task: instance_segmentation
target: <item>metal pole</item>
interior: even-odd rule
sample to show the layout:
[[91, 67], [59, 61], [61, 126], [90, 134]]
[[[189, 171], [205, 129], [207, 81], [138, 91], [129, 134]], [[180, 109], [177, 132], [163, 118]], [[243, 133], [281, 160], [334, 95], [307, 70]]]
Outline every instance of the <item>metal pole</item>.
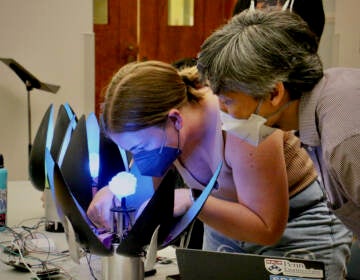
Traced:
[[31, 125], [31, 113], [30, 96], [30, 91], [28, 91], [27, 94], [27, 102], [28, 118], [28, 155], [30, 156], [32, 145], [31, 138], [32, 140]]
[[32, 89], [32, 86], [30, 81], [26, 80], [25, 85], [26, 85], [27, 93], [27, 105], [28, 123], [28, 156], [30, 157], [31, 150], [32, 146], [31, 120], [31, 108], [30, 93]]

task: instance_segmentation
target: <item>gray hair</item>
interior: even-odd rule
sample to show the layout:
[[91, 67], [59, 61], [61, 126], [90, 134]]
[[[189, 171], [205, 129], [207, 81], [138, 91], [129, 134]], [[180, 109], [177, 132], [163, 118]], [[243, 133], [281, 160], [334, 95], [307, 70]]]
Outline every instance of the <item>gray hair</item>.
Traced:
[[230, 91], [235, 92], [241, 91], [258, 99], [266, 98], [273, 90], [278, 82], [283, 82], [285, 87], [289, 92], [292, 99], [298, 99], [302, 93], [312, 90], [323, 75], [322, 63], [317, 53], [318, 41], [317, 36], [311, 31], [306, 23], [297, 14], [284, 11], [278, 11], [264, 12], [258, 10], [254, 11], [245, 11], [233, 17], [230, 21], [207, 38], [201, 47], [197, 66], [203, 81], [208, 81], [215, 94], [225, 93]]

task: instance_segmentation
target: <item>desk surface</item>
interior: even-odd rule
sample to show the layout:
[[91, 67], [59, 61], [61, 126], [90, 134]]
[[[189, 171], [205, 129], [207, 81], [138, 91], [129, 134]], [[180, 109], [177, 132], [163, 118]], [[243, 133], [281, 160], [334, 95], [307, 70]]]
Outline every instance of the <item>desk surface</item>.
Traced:
[[42, 193], [36, 189], [32, 185], [29, 181], [9, 181], [7, 191], [8, 195], [7, 204], [8, 209], [7, 212], [7, 224], [11, 227], [16, 225], [27, 219], [38, 219], [44, 216], [44, 208], [42, 207], [42, 203], [40, 199]]
[[[8, 226], [17, 231], [25, 231], [18, 225], [32, 226], [39, 222], [44, 216], [44, 209], [40, 200], [41, 192], [35, 189], [29, 181], [10, 181], [8, 184], [8, 209], [7, 216]], [[93, 279], [90, 273], [90, 270], [86, 258], [82, 257], [80, 261], [80, 265], [74, 262], [67, 256], [56, 263], [68, 273], [68, 276], [60, 279], [70, 279], [70, 275], [74, 279], [80, 280], [85, 279]], [[167, 275], [178, 273], [175, 255], [175, 251], [173, 247], [168, 247], [158, 252], [158, 256], [168, 258], [172, 260], [172, 264], [155, 264], [157, 272], [154, 276], [145, 278], [151, 280], [161, 279], [165, 280]], [[18, 280], [31, 279], [33, 275], [27, 272], [20, 272], [15, 270], [10, 266], [0, 262], [0, 279], [7, 279]], [[59, 252], [66, 251], [68, 247], [64, 233], [55, 233], [44, 231], [42, 226], [39, 230], [44, 236], [54, 242], [55, 251]], [[8, 260], [8, 255], [5, 255], [2, 248], [14, 239], [14, 235], [8, 231], [0, 232], [0, 243], [2, 245], [0, 256], [0, 260]], [[92, 256], [90, 262], [92, 268], [97, 279], [102, 279], [102, 257], [96, 256]], [[43, 253], [39, 258], [43, 260], [54, 258]]]

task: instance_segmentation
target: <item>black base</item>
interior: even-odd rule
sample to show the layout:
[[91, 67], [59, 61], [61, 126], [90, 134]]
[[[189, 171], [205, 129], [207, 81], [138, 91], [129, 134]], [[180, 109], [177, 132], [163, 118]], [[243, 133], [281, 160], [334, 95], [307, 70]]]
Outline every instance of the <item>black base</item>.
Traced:
[[45, 230], [49, 232], [64, 232], [64, 228], [62, 224], [63, 223], [51, 221], [46, 221], [45, 224]]

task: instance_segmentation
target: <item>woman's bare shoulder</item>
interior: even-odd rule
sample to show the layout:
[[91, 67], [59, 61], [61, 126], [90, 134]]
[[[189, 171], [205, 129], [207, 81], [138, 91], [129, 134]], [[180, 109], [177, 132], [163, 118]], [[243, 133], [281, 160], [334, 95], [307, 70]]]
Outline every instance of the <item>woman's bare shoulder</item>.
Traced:
[[269, 135], [257, 146], [251, 144], [237, 136], [231, 133], [224, 131], [225, 147], [225, 160], [230, 163], [235, 161], [237, 162], [241, 157], [242, 161], [253, 160], [255, 155], [266, 155], [274, 152], [283, 153], [284, 135], [284, 130], [276, 129]]

